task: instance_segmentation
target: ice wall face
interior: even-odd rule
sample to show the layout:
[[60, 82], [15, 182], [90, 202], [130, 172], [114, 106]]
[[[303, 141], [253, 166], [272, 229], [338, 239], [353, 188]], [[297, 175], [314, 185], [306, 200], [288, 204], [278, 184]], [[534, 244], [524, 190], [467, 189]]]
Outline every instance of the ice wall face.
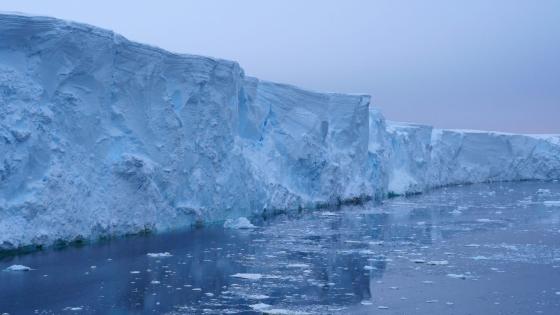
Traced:
[[314, 93], [290, 86], [247, 78], [244, 89], [244, 98], [240, 103], [240, 133], [246, 155], [258, 177], [269, 186], [267, 208], [272, 209], [292, 208], [299, 205], [308, 206], [327, 203], [335, 203], [342, 200], [371, 196], [373, 189], [368, 158], [368, 120], [369, 96]]
[[1, 246], [9, 247], [32, 243], [48, 243], [55, 239], [131, 233], [146, 229], [164, 229], [190, 224], [199, 219], [209, 220], [226, 218], [230, 212], [250, 214], [260, 190], [239, 148], [235, 145], [239, 93], [243, 83], [243, 73], [237, 63], [200, 57], [179, 55], [131, 42], [110, 32], [91, 27], [45, 18], [2, 15], [0, 21], [0, 95], [1, 152], [0, 213]]
[[505, 181], [539, 179], [543, 180], [560, 179], [560, 137], [556, 136], [522, 135], [473, 131], [449, 130], [434, 130], [432, 141], [432, 152], [427, 181], [430, 187], [434, 187], [452, 184], [473, 183], [489, 181]]
[[374, 198], [378, 200], [386, 197], [389, 178], [388, 166], [387, 167], [391, 152], [390, 139], [385, 118], [379, 110], [371, 106], [368, 114], [369, 118], [369, 141], [368, 145], [369, 159], [369, 163], [371, 167], [372, 176], [372, 180], [375, 184]]
[[390, 122], [387, 126], [390, 142], [388, 149], [390, 153], [385, 165], [389, 173], [388, 193], [397, 194], [417, 193], [433, 188], [447, 185], [476, 183], [493, 181], [538, 180], [560, 179], [560, 136], [528, 135], [520, 135], [491, 132], [434, 129], [429, 126]]
[[368, 160], [368, 118], [369, 97], [314, 93], [292, 87], [246, 78], [237, 63], [196, 56], [174, 54], [152, 47], [131, 42], [111, 32], [84, 25], [47, 18], [0, 14], [0, 249], [8, 249], [30, 244], [49, 244], [54, 241], [134, 233], [144, 230], [163, 230], [261, 213], [269, 210], [289, 210], [371, 195], [373, 185]]
[[385, 167], [390, 171], [388, 186], [389, 193], [397, 194], [410, 193], [418, 193], [423, 191], [427, 185], [426, 180], [428, 168], [430, 164], [431, 142], [432, 127], [430, 126], [409, 124], [392, 122], [388, 122], [387, 126], [388, 140], [388, 160]]

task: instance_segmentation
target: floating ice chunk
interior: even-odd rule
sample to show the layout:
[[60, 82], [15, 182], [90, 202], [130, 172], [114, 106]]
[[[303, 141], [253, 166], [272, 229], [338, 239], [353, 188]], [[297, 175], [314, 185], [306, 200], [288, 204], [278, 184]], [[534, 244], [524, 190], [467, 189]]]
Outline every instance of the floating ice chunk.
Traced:
[[481, 246], [478, 244], [467, 244], [463, 246], [468, 247], [475, 247], [476, 248]]
[[362, 241], [350, 240], [346, 240], [343, 242], [351, 244], [358, 244], [362, 243]]
[[162, 252], [160, 253], [148, 253], [147, 256], [151, 258], [160, 258], [173, 257], [171, 256], [173, 255], [168, 252]]
[[266, 314], [277, 315], [309, 315], [309, 313], [300, 311], [295, 311], [284, 309], [267, 309], [266, 312]]
[[334, 212], [326, 211], [322, 212], [319, 214], [322, 216], [337, 216], [338, 214]]
[[360, 249], [359, 254], [364, 255], [371, 255], [376, 254], [376, 252], [371, 250], [369, 250], [365, 249], [367, 250], [361, 250]]
[[262, 274], [250, 273], [237, 273], [232, 275], [231, 276], [231, 277], [240, 278], [250, 280], [260, 280], [263, 276]]
[[360, 302], [362, 305], [372, 305], [373, 303], [371, 301], [367, 300], [364, 300]]
[[558, 206], [560, 207], [560, 201], [545, 201], [543, 202], [545, 206], [549, 207]]
[[79, 306], [75, 307], [67, 307], [62, 310], [66, 311], [82, 311], [83, 309], [83, 307]]
[[381, 310], [386, 310], [390, 308], [386, 306], [383, 306], [379, 305], [381, 306], [376, 307]]
[[364, 269], [367, 270], [376, 270], [377, 268], [373, 266], [366, 265], [365, 267], [364, 265]]
[[151, 283], [152, 284], [160, 284], [160, 281], [156, 280], [152, 280]]
[[438, 261], [428, 261], [427, 264], [430, 265], [447, 265], [450, 263], [446, 260], [440, 260]]
[[501, 243], [500, 247], [514, 251], [518, 251], [518, 250], [517, 246], [514, 245], [502, 244]]
[[249, 295], [245, 297], [248, 299], [257, 300], [261, 300], [270, 298], [270, 296], [262, 294], [255, 294], [253, 295]]
[[489, 258], [485, 256], [479, 255], [477, 256], [470, 257], [472, 258], [470, 259], [477, 260], [488, 260]]
[[261, 312], [265, 312], [266, 314], [285, 315], [306, 315], [310, 313], [308, 313], [299, 311], [295, 311], [284, 309], [271, 309], [271, 305], [264, 303], [256, 303], [258, 304], [254, 304], [250, 305], [251, 308], [256, 311]]
[[480, 218], [482, 219], [478, 219], [475, 221], [482, 223], [488, 223], [493, 222], [495, 221], [490, 219], [484, 218]]
[[135, 271], [130, 271], [130, 274], [138, 274], [141, 272], [139, 271], [133, 270]]
[[462, 214], [462, 211], [458, 209], [456, 209], [450, 212], [450, 213], [454, 215], [458, 215]]
[[290, 268], [308, 268], [309, 266], [308, 264], [300, 263], [296, 263], [292, 264], [288, 264], [287, 267]]
[[4, 271], [28, 271], [33, 270], [32, 268], [22, 265], [16, 265], [18, 264], [7, 267]]
[[224, 223], [224, 227], [226, 228], [235, 229], [252, 229], [257, 227], [251, 223], [248, 219], [244, 217], [239, 217], [241, 218], [233, 219], [229, 219]]
[[259, 303], [255, 304], [249, 305], [252, 309], [257, 311], [261, 311], [263, 310], [271, 307], [271, 305], [264, 303]]
[[467, 275], [462, 274], [458, 274], [450, 273], [452, 274], [447, 274], [448, 277], [458, 279], [463, 279], [463, 280], [467, 279]]

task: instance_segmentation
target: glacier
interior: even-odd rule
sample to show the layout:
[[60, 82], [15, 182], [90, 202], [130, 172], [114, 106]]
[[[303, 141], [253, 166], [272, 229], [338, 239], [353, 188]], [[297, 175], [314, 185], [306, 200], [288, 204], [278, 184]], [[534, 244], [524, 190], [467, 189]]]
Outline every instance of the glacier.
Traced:
[[491, 181], [560, 179], [560, 135], [521, 135], [491, 132], [438, 129], [428, 126], [387, 121], [366, 95], [315, 92], [247, 76], [237, 62], [199, 56], [172, 53], [159, 48], [133, 42], [113, 32], [88, 25], [46, 17], [1, 13], [0, 18], [0, 250], [11, 250], [26, 246], [37, 246], [151, 231], [163, 231], [210, 223], [372, 199], [380, 200], [388, 196], [420, 192], [441, 186]]

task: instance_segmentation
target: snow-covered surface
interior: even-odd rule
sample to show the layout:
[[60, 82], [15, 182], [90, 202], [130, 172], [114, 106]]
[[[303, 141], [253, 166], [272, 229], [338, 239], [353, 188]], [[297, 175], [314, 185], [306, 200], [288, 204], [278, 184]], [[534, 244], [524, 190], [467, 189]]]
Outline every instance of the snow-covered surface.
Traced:
[[380, 112], [370, 106], [370, 96], [311, 92], [288, 85], [267, 82], [246, 76], [236, 62], [197, 56], [171, 53], [158, 48], [129, 41], [113, 32], [86, 25], [49, 18], [0, 13], [0, 250], [28, 245], [51, 244], [57, 240], [69, 241], [153, 230], [161, 231], [205, 223], [319, 206], [367, 197], [381, 198], [390, 193], [418, 192], [442, 185], [494, 180], [543, 179], [560, 178], [559, 137], [550, 135], [530, 136], [469, 131], [436, 130], [428, 126], [386, 122]]

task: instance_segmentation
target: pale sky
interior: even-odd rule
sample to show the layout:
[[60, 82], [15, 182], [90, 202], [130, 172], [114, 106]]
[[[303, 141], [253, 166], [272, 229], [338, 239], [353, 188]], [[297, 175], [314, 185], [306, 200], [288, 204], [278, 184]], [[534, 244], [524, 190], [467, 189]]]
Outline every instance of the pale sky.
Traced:
[[437, 127], [478, 129], [536, 133], [560, 133], [560, 0], [470, 0], [460, 1], [438, 0], [383, 1], [371, 0], [297, 0], [261, 1], [257, 0], [153, 1], [113, 1], [30, 0], [0, 1], [0, 10], [45, 15], [82, 22], [114, 30], [130, 39], [154, 45], [176, 52], [205, 55], [238, 61], [248, 75], [274, 81], [293, 84], [312, 90], [372, 94], [374, 106], [380, 107], [388, 119], [431, 124]]

